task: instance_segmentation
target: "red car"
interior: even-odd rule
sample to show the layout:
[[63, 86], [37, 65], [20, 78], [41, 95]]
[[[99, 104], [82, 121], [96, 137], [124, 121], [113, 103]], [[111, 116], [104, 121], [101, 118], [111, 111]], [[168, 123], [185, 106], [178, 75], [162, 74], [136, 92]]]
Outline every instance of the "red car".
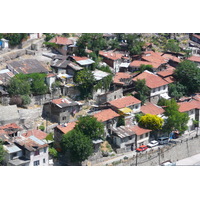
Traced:
[[141, 152], [146, 150], [148, 147], [145, 145], [141, 145], [140, 147], [136, 149], [137, 152]]

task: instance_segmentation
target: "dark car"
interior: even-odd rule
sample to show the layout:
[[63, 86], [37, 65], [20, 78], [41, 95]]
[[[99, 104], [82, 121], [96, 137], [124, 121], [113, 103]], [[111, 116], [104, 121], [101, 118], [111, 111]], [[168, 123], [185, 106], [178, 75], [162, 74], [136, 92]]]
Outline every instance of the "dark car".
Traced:
[[137, 152], [141, 152], [146, 150], [148, 147], [145, 145], [141, 145], [140, 147], [136, 149]]

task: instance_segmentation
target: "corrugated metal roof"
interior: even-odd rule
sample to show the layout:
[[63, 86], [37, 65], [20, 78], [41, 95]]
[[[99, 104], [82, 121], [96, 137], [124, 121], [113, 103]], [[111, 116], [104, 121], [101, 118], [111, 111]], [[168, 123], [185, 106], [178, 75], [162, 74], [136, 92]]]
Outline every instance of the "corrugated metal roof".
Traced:
[[95, 63], [93, 60], [89, 59], [85, 60], [75, 61], [81, 65], [87, 65]]
[[5, 150], [9, 153], [13, 153], [16, 152], [21, 151], [21, 149], [15, 145], [13, 144], [11, 145], [4, 145]]
[[92, 72], [94, 76], [95, 80], [100, 80], [109, 75], [109, 73], [99, 70], [96, 70], [92, 71]]
[[34, 136], [30, 136], [29, 138], [35, 142], [41, 145], [47, 144], [45, 142], [39, 139]]
[[111, 128], [111, 129], [115, 134], [121, 138], [124, 138], [135, 134], [132, 130], [127, 127], [123, 126], [121, 126], [116, 128], [112, 127]]

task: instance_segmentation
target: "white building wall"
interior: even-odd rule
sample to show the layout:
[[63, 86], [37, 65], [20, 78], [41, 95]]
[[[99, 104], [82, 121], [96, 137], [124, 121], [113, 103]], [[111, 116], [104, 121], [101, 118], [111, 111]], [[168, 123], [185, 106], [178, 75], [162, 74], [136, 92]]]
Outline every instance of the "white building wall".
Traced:
[[194, 130], [193, 125], [193, 120], [195, 120], [195, 109], [193, 109], [191, 110], [185, 113], [187, 113], [189, 117], [189, 119], [187, 125], [188, 126], [188, 130], [185, 131], [185, 133], [189, 133], [190, 131]]
[[165, 86], [156, 87], [158, 88], [151, 89], [150, 93], [150, 97], [155, 96], [166, 93], [167, 95], [168, 93], [168, 85], [163, 85]]
[[[44, 153], [44, 148], [40, 149], [39, 151], [40, 151], [39, 155], [34, 156], [34, 152], [31, 152], [30, 155], [30, 161], [29, 166], [34, 166], [34, 161], [38, 161], [38, 159], [40, 163], [39, 166], [48, 166], [49, 161], [48, 148], [47, 146], [46, 148], [46, 153]], [[43, 159], [45, 159], [45, 163], [44, 164]]]

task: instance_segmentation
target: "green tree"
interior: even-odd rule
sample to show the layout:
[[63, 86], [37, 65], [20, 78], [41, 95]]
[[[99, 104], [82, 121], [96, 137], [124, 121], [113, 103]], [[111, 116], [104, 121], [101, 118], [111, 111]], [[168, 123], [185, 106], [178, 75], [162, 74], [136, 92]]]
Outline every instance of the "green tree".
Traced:
[[8, 40], [9, 40], [9, 44], [12, 46], [13, 46], [17, 45], [21, 43], [22, 39], [27, 38], [28, 35], [25, 33], [7, 33], [3, 35], [4, 38]]
[[8, 92], [11, 96], [18, 95], [29, 95], [30, 93], [30, 84], [29, 82], [25, 80], [22, 80], [18, 79], [16, 76], [11, 78], [9, 83], [8, 86]]
[[121, 126], [125, 126], [125, 121], [124, 116], [120, 116], [117, 123], [117, 127]]
[[5, 157], [5, 151], [3, 147], [3, 143], [0, 139], [0, 162], [1, 164], [4, 159]]
[[197, 67], [197, 64], [191, 61], [190, 61], [187, 60], [180, 62], [175, 71], [174, 76], [179, 83], [184, 86], [185, 86], [187, 95], [194, 94], [192, 93], [199, 92], [200, 90], [200, 68]]
[[31, 103], [31, 100], [29, 96], [27, 95], [22, 95], [21, 97], [22, 101], [22, 105], [27, 105]]
[[167, 51], [176, 53], [180, 52], [180, 48], [178, 42], [172, 39], [169, 39], [166, 44], [164, 48], [166, 52]]
[[66, 134], [65, 133], [62, 137], [61, 144], [62, 151], [66, 153], [66, 152], [69, 153], [71, 162], [78, 162], [79, 164], [83, 161], [87, 159], [93, 152], [93, 145], [91, 139], [85, 135], [78, 129], [74, 129], [72, 130]]
[[174, 83], [169, 84], [169, 96], [176, 99], [177, 100], [181, 97], [185, 95], [185, 93], [186, 87], [178, 82]]
[[109, 45], [111, 48], [112, 49], [118, 49], [119, 47], [119, 42], [115, 39], [109, 41]]
[[93, 73], [89, 70], [86, 69], [82, 70], [76, 73], [74, 80], [78, 85], [79, 91], [80, 89], [81, 97], [83, 98], [87, 98], [91, 97], [93, 90], [95, 82], [95, 79]]
[[49, 150], [49, 154], [54, 158], [58, 158], [58, 154], [57, 150], [53, 147], [50, 147]]
[[45, 40], [47, 42], [49, 41], [56, 36], [56, 34], [54, 33], [44, 33], [45, 37], [46, 35]]
[[134, 96], [140, 100], [141, 100], [142, 104], [144, 104], [146, 100], [147, 99], [150, 92], [150, 89], [146, 86], [146, 82], [145, 79], [138, 79], [135, 83], [135, 91], [137, 92]]
[[141, 127], [153, 130], [157, 130], [162, 129], [163, 124], [164, 120], [160, 117], [156, 116], [158, 115], [147, 114], [143, 116], [142, 116], [139, 121], [139, 124]]
[[77, 129], [79, 130], [85, 135], [91, 139], [94, 140], [99, 138], [102, 137], [102, 136], [104, 132], [104, 127], [103, 123], [99, 122], [95, 117], [91, 116], [81, 116], [78, 120], [77, 125], [76, 123], [75, 129]]
[[142, 64], [140, 67], [140, 72], [142, 72], [146, 70], [151, 71], [149, 72], [153, 72], [153, 66], [151, 65], [146, 65]]
[[87, 55], [86, 51], [85, 53], [86, 47], [90, 50], [92, 50], [97, 56], [99, 52], [99, 50], [105, 49], [107, 46], [106, 41], [103, 37], [103, 34], [101, 33], [83, 33], [79, 39], [78, 38], [77, 44], [77, 48], [78, 46], [76, 53], [79, 56], [85, 56]]

